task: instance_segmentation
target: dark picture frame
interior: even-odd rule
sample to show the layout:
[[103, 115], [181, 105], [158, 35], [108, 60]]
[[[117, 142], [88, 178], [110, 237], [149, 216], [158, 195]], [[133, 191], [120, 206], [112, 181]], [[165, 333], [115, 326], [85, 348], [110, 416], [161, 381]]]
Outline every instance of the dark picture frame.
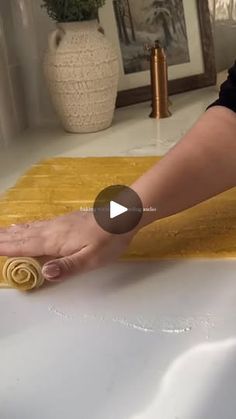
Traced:
[[[175, 79], [169, 81], [169, 95], [172, 95], [206, 87], [216, 84], [216, 73], [215, 54], [211, 20], [208, 0], [196, 0], [197, 9], [199, 24], [201, 41], [202, 55], [204, 71], [203, 73]], [[118, 92], [117, 103], [117, 108], [151, 100], [151, 92], [150, 83], [143, 86], [120, 91]]]

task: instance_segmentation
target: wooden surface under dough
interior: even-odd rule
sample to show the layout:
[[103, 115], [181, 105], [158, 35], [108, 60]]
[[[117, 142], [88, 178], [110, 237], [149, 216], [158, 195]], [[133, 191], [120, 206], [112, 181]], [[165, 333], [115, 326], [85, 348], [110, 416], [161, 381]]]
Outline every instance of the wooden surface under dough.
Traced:
[[[82, 206], [92, 206], [97, 195], [102, 189], [113, 184], [120, 184], [129, 185], [161, 158], [155, 157], [139, 157], [135, 158], [129, 157], [107, 158], [58, 158], [47, 160], [33, 166], [26, 174], [22, 176], [14, 187], [7, 191], [0, 201], [0, 227], [8, 226], [12, 224], [47, 219], [69, 212], [77, 210]], [[157, 222], [143, 229], [135, 238], [124, 258], [134, 260], [147, 260], [189, 258], [236, 258], [236, 188], [219, 196], [180, 214]], [[0, 258], [0, 269], [5, 262], [6, 258]]]

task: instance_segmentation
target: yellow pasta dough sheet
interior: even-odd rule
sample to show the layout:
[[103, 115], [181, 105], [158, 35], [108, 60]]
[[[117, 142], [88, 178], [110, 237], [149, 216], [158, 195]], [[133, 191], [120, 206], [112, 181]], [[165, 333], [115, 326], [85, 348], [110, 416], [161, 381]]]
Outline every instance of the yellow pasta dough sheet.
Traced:
[[[155, 157], [113, 157], [109, 158], [55, 158], [35, 164], [26, 174], [21, 177], [14, 187], [7, 191], [0, 201], [0, 227], [32, 221], [48, 219], [73, 211], [86, 206], [91, 207], [100, 191], [106, 187], [115, 184], [131, 185], [135, 179], [141, 175], [161, 158]], [[191, 209], [148, 226], [137, 234], [124, 258], [128, 260], [152, 260], [186, 258], [236, 258], [236, 188]], [[35, 277], [39, 271], [39, 265], [32, 260], [31, 270], [25, 274], [25, 266], [30, 262], [20, 259], [20, 269], [13, 259], [13, 274], [6, 271], [6, 261], [9, 265], [8, 258], [0, 258], [0, 285], [8, 287], [19, 287], [13, 281], [19, 277], [20, 288], [27, 289], [26, 281], [30, 279], [30, 288], [42, 285], [42, 278], [35, 282]], [[14, 274], [15, 278], [7, 279]]]

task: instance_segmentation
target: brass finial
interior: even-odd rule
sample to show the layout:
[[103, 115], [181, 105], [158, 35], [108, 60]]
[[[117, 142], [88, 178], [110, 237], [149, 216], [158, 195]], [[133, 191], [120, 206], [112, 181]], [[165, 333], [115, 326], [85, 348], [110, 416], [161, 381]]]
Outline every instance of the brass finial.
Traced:
[[151, 81], [152, 95], [152, 111], [150, 117], [158, 119], [165, 118], [171, 116], [169, 109], [168, 84], [168, 71], [166, 55], [164, 50], [161, 46], [159, 40], [155, 40], [154, 46], [145, 45], [145, 49], [150, 52]]

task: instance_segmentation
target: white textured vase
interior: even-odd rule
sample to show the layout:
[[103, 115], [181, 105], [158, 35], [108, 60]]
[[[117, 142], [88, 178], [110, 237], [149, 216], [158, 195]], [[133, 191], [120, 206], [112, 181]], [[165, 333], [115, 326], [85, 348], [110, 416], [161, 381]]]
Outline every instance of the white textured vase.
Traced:
[[111, 125], [113, 118], [118, 87], [119, 71], [118, 58], [115, 50], [99, 29], [99, 25], [97, 21], [85, 21], [87, 22], [63, 23], [58, 25], [56, 30], [50, 34], [49, 41], [49, 47], [45, 57], [44, 68], [53, 104], [66, 131], [77, 133], [86, 133], [99, 131], [107, 128]]

